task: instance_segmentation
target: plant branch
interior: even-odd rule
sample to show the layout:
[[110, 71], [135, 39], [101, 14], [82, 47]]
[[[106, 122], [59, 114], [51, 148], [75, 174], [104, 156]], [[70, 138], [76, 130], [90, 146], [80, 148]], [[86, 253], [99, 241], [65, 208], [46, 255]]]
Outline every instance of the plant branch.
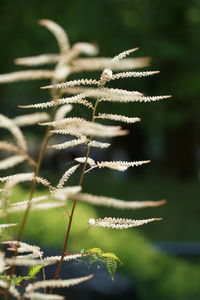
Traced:
[[[70, 233], [75, 209], [76, 208], [77, 200], [74, 200], [70, 215], [69, 216], [69, 221], [67, 226], [66, 235], [62, 251], [61, 256], [61, 258], [56, 269], [53, 279], [55, 280], [57, 279], [59, 275], [63, 264], [65, 253], [67, 252], [67, 248], [69, 240]], [[89, 157], [91, 149], [91, 147], [89, 146], [87, 146], [86, 158], [84, 163], [79, 181], [79, 185], [82, 186], [84, 180], [86, 167], [87, 165], [87, 161]], [[95, 103], [95, 104], [92, 115], [92, 121], [94, 124], [95, 120], [96, 112], [98, 104], [100, 99], [97, 99]], [[49, 291], [49, 295], [50, 294], [53, 292], [53, 288], [52, 287]], [[91, 141], [91, 136], [90, 139]]]

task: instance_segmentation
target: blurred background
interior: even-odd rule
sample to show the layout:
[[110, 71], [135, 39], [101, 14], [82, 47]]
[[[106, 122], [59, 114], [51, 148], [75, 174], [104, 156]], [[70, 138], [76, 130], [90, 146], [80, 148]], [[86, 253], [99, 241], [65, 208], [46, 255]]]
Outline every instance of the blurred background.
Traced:
[[[12, 64], [15, 58], [59, 51], [56, 42], [47, 30], [37, 25], [38, 19], [47, 18], [56, 21], [67, 31], [71, 43], [79, 41], [93, 42], [100, 46], [99, 56], [112, 57], [124, 50], [136, 47], [140, 47], [135, 57], [151, 56], [152, 62], [148, 70], [160, 70], [161, 73], [150, 78], [130, 79], [120, 81], [120, 87], [129, 90], [137, 90], [148, 95], [156, 95], [171, 94], [172, 98], [153, 103], [113, 104], [108, 108], [116, 113], [140, 117], [143, 121], [131, 127], [129, 136], [116, 139], [110, 152], [106, 152], [107, 158], [133, 160], [151, 159], [151, 165], [132, 170], [125, 175], [109, 172], [93, 173], [85, 183], [85, 189], [89, 192], [130, 200], [153, 200], [168, 199], [167, 205], [161, 208], [147, 209], [138, 212], [127, 212], [122, 216], [138, 218], [160, 216], [164, 218], [163, 223], [144, 226], [135, 232], [120, 234], [123, 240], [123, 247], [128, 248], [126, 253], [111, 240], [120, 238], [115, 233], [109, 232], [110, 237], [105, 245], [111, 247], [119, 255], [125, 256], [121, 272], [126, 275], [119, 282], [126, 281], [128, 293], [121, 296], [127, 299], [188, 299], [199, 299], [200, 295], [200, 243], [199, 219], [200, 213], [199, 194], [200, 164], [200, 99], [200, 0], [170, 0], [166, 1], [154, 0], [97, 0], [49, 1], [29, 0], [7, 1], [1, 0], [0, 7], [1, 28], [0, 26], [1, 44], [0, 73], [6, 73], [23, 69]], [[0, 112], [10, 117], [21, 113], [17, 105], [37, 102], [49, 96], [38, 88], [46, 82], [39, 81], [8, 84], [0, 85]], [[45, 177], [52, 169], [56, 174], [63, 173], [63, 164], [67, 164], [74, 154], [72, 149], [70, 155], [62, 154], [48, 158], [44, 163], [42, 171]], [[30, 229], [29, 239], [37, 239], [37, 234], [43, 237], [44, 246], [55, 245], [58, 249], [61, 244], [61, 237], [54, 237], [54, 234], [46, 236], [40, 224], [36, 232]], [[35, 142], [40, 143], [39, 138], [43, 132], [41, 129], [29, 130], [25, 131], [33, 147]], [[94, 212], [101, 216], [106, 215], [121, 216], [121, 212], [101, 208]], [[109, 287], [110, 295], [100, 295], [101, 299], [119, 299], [119, 290]], [[110, 289], [115, 289], [116, 295], [112, 297]], [[48, 224], [53, 233], [56, 226]], [[30, 222], [37, 220], [37, 213]], [[60, 232], [64, 232], [64, 228], [59, 227]], [[92, 76], [84, 73], [83, 77]], [[125, 236], [130, 241], [125, 243]]]

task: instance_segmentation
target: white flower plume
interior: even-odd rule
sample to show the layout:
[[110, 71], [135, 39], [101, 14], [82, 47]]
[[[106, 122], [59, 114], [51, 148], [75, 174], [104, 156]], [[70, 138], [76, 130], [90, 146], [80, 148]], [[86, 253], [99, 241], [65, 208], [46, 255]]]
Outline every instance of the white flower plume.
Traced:
[[150, 222], [159, 221], [163, 219], [159, 218], [155, 218], [140, 220], [128, 219], [118, 218], [106, 217], [102, 219], [101, 218], [94, 220], [96, 219], [89, 219], [88, 222], [89, 226], [94, 227], [102, 227], [116, 229], [128, 229], [128, 228], [141, 226]]

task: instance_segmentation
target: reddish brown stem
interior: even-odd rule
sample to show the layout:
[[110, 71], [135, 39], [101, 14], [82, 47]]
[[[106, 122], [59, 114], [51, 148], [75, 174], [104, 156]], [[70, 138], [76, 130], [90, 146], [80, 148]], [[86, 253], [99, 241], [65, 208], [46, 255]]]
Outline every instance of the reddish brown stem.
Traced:
[[[67, 226], [66, 235], [62, 251], [61, 256], [61, 258], [56, 269], [53, 279], [56, 280], [58, 277], [60, 273], [64, 259], [65, 254], [67, 251], [67, 246], [69, 241], [69, 237], [73, 219], [74, 213], [76, 206], [77, 200], [74, 200], [72, 208], [69, 219], [69, 222]], [[85, 163], [83, 164], [83, 168], [81, 174], [79, 182], [79, 185], [82, 186], [84, 178], [86, 168], [87, 164], [87, 161], [89, 157], [91, 147], [87, 145], [87, 149]], [[96, 111], [99, 101], [99, 99], [97, 99], [97, 100], [94, 107], [92, 115], [92, 122], [95, 122], [95, 117]], [[49, 295], [50, 294], [53, 292], [53, 288], [52, 287], [49, 291]]]

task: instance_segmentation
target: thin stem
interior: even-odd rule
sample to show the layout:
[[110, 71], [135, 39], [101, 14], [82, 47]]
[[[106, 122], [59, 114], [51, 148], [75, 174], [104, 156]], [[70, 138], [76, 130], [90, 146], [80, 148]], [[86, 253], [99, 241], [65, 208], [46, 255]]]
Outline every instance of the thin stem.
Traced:
[[[63, 246], [62, 252], [61, 254], [61, 258], [56, 269], [53, 279], [56, 280], [58, 277], [60, 273], [64, 259], [65, 254], [67, 251], [67, 247], [69, 240], [70, 233], [75, 209], [76, 208], [77, 200], [74, 200], [70, 215], [69, 217], [69, 221], [67, 227], [65, 240]], [[84, 180], [86, 167], [87, 165], [87, 161], [89, 157], [91, 149], [91, 147], [89, 146], [87, 146], [86, 158], [84, 163], [79, 181], [79, 185], [82, 186]], [[92, 117], [92, 121], [94, 124], [95, 120], [96, 112], [98, 104], [100, 99], [97, 99], [93, 110]], [[49, 291], [49, 295], [50, 294], [53, 292], [53, 288], [52, 287]]]
[[[68, 222], [66, 234], [65, 239], [63, 246], [63, 248], [61, 254], [61, 258], [56, 269], [53, 279], [55, 280], [58, 278], [60, 271], [61, 270], [65, 255], [66, 252], [69, 239], [71, 227], [75, 209], [76, 207], [77, 202], [78, 201], [74, 200], [73, 204], [69, 217], [69, 222]], [[84, 163], [80, 178], [79, 183], [80, 187], [83, 183], [84, 178], [84, 174], [86, 167], [87, 163], [87, 159], [85, 163]], [[86, 158], [90, 157], [89, 156], [90, 150], [90, 146], [87, 147], [87, 151]], [[53, 288], [52, 287], [49, 291], [49, 295], [50, 294], [53, 292]]]
[[[46, 130], [40, 149], [34, 172], [34, 177], [38, 176], [40, 171], [41, 166], [44, 156], [48, 142], [50, 137], [50, 132], [51, 128], [49, 125]], [[33, 179], [30, 189], [29, 202], [25, 211], [21, 224], [17, 237], [18, 241], [20, 241], [22, 237], [24, 230], [26, 226], [29, 214], [31, 207], [31, 202], [30, 202], [32, 199], [35, 191], [36, 185], [36, 180]], [[51, 111], [51, 118], [49, 119], [53, 120], [55, 115], [56, 109], [56, 105]], [[53, 91], [52, 94], [52, 98], [59, 98], [59, 97], [58, 93], [56, 96], [55, 91]]]
[[[46, 148], [47, 145], [50, 137], [49, 134], [50, 128], [47, 128], [42, 144], [40, 150], [39, 154], [38, 159], [34, 173], [34, 177], [38, 176], [43, 159]], [[22, 236], [27, 223], [27, 221], [30, 209], [31, 209], [31, 202], [29, 201], [29, 204], [28, 204], [21, 223], [20, 229], [17, 236], [17, 240], [20, 241], [21, 241]], [[35, 191], [36, 185], [36, 180], [33, 180], [31, 185], [30, 192], [29, 200], [31, 200]]]

